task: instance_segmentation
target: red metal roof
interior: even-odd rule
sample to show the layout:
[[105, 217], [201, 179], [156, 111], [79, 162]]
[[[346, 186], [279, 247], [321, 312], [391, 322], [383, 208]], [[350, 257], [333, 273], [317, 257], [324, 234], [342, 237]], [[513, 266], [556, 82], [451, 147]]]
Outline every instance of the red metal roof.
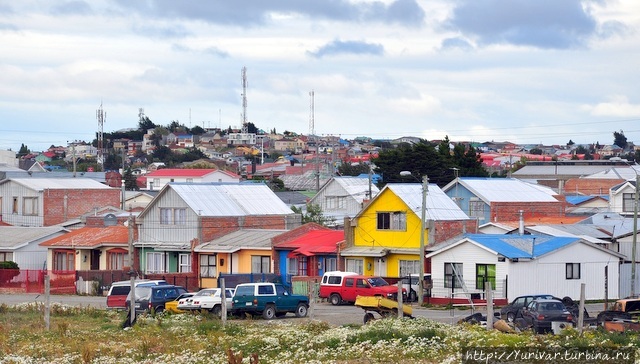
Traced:
[[328, 254], [337, 253], [337, 244], [344, 241], [344, 231], [334, 230], [312, 230], [295, 239], [281, 243], [276, 245], [275, 248], [286, 250], [287, 249], [295, 249], [289, 254], [298, 255], [303, 255], [310, 256], [318, 254]]
[[85, 227], [46, 241], [40, 244], [40, 246], [88, 248], [98, 247], [106, 245], [111, 246], [128, 246], [128, 228], [121, 225], [116, 226], [102, 227]]
[[170, 177], [174, 176], [179, 177], [202, 177], [216, 171], [216, 169], [159, 169], [146, 175], [149, 177]]

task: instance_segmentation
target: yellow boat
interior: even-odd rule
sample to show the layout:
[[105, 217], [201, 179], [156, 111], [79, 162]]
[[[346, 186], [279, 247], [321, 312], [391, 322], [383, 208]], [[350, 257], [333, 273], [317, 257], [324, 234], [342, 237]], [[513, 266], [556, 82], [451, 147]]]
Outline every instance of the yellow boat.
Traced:
[[[365, 310], [364, 324], [375, 318], [370, 311], [376, 312], [383, 317], [390, 317], [397, 316], [398, 312], [398, 302], [390, 299], [379, 296], [357, 296], [356, 298], [355, 305]], [[412, 317], [412, 307], [404, 303], [402, 306], [403, 315], [407, 317]]]

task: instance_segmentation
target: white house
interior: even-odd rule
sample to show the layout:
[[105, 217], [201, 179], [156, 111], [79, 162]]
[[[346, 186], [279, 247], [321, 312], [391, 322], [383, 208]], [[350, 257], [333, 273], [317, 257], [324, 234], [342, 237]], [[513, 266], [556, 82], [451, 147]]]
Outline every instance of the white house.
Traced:
[[636, 180], [628, 180], [610, 189], [609, 197], [610, 211], [629, 216], [634, 214], [635, 193], [636, 187]]
[[[619, 265], [624, 256], [618, 253], [601, 247], [577, 236], [563, 237], [536, 235], [504, 235], [470, 234], [432, 248], [426, 257], [430, 258], [433, 287], [431, 292], [432, 300], [447, 302], [452, 295], [458, 303], [467, 302], [469, 297], [483, 298], [486, 283], [490, 281], [494, 292], [494, 298], [505, 303], [520, 295], [533, 294], [550, 294], [561, 298], [567, 296], [577, 300], [580, 296], [581, 284], [585, 283], [585, 298], [589, 300], [609, 298], [614, 299], [619, 298]], [[604, 292], [607, 285], [609, 292]]]
[[324, 216], [333, 219], [337, 225], [341, 225], [345, 217], [353, 217], [361, 211], [365, 202], [372, 199], [379, 191], [378, 187], [373, 184], [369, 178], [355, 177], [333, 177], [322, 187], [314, 197], [310, 199], [309, 204], [319, 205]]
[[172, 169], [166, 168], [164, 169], [159, 169], [150, 173], [145, 176], [146, 178], [147, 189], [152, 190], [161, 190], [167, 183], [174, 182], [199, 183], [206, 182], [240, 182], [240, 176], [231, 172], [215, 169]]
[[0, 261], [15, 261], [20, 269], [33, 270], [39, 270], [46, 269], [47, 253], [47, 248], [39, 245], [42, 242], [62, 235], [69, 232], [61, 226], [57, 225], [48, 227], [28, 227], [6, 226], [0, 226]]

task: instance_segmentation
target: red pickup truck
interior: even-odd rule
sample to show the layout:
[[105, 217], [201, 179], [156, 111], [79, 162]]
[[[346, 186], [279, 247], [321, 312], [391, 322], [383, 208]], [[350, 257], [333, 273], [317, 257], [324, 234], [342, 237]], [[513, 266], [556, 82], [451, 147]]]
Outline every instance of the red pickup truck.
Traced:
[[[398, 288], [396, 285], [390, 285], [381, 277], [358, 275], [350, 275], [342, 278], [342, 282], [338, 285], [334, 284], [327, 284], [321, 283], [319, 291], [319, 297], [328, 299], [331, 304], [335, 305], [339, 305], [343, 303], [354, 303], [357, 296], [380, 296], [392, 299], [397, 300]], [[406, 289], [402, 288], [403, 296], [406, 296]]]

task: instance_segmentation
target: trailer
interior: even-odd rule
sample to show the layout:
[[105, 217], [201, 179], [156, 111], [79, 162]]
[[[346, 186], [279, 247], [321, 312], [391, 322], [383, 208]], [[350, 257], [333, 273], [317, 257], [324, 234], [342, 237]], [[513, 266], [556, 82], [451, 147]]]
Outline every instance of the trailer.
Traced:
[[[374, 319], [375, 319], [374, 312], [381, 316], [382, 318], [389, 317], [393, 317], [398, 315], [398, 302], [390, 299], [379, 296], [357, 296], [356, 299], [355, 306], [362, 308], [365, 312], [364, 320], [364, 324]], [[403, 316], [413, 318], [412, 313], [412, 307], [407, 305], [402, 305]]]

